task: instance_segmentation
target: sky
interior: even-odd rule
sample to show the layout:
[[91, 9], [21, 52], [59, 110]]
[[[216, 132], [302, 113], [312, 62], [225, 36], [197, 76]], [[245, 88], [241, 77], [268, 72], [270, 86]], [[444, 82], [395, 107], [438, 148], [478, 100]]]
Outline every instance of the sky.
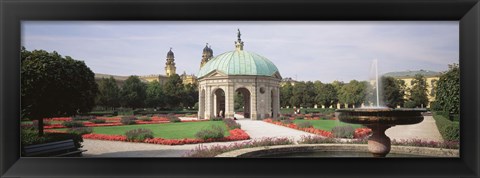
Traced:
[[84, 61], [93, 72], [98, 73], [127, 76], [136, 75], [165, 74], [166, 55], [171, 47], [175, 55], [177, 73], [198, 74], [203, 49], [207, 42], [213, 50], [215, 56], [235, 49], [234, 42], [237, 38], [237, 29], [240, 29], [244, 43], [244, 50], [256, 53], [267, 58], [275, 64], [283, 78], [290, 77], [297, 80], [308, 81], [318, 80], [327, 83], [334, 81], [367, 80], [371, 77], [371, 67], [374, 60], [378, 60], [378, 70], [380, 74], [399, 71], [428, 70], [440, 72], [448, 69], [448, 64], [459, 63], [459, 21], [402, 21], [390, 22], [374, 21], [370, 22], [348, 21], [241, 21], [22, 21], [22, 45], [28, 50], [42, 49], [50, 52], [56, 51], [63, 56], [69, 56], [75, 59]]

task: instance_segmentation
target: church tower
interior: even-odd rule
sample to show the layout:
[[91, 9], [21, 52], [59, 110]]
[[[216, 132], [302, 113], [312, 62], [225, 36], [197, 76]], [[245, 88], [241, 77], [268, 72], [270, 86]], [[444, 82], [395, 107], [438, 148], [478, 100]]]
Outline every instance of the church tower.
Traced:
[[213, 49], [212, 51], [211, 46], [208, 46], [208, 42], [203, 50], [202, 57], [202, 58], [200, 66], [200, 68], [204, 66], [212, 57], [213, 59]]
[[167, 78], [168, 77], [176, 73], [176, 69], [174, 59], [174, 53], [172, 52], [172, 48], [171, 47], [168, 53], [167, 52], [167, 57], [166, 61], [167, 59], [165, 70]]

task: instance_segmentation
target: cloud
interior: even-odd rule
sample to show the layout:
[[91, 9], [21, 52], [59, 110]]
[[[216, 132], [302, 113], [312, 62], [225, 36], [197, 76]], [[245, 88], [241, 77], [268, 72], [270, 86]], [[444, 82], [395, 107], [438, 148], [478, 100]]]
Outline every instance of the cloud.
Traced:
[[202, 21], [191, 22], [175, 21], [106, 22], [102, 21], [23, 21], [22, 26], [22, 43], [28, 50], [41, 49], [58, 52], [84, 61], [94, 72], [121, 75], [131, 75], [164, 74], [166, 52], [172, 47], [176, 58], [177, 74], [185, 71], [190, 74], [198, 73], [202, 50], [207, 42], [211, 45], [216, 55], [233, 50], [237, 32], [237, 28], [241, 28], [242, 38], [245, 43], [245, 50], [251, 51], [266, 57], [276, 64], [283, 77], [296, 77], [300, 80], [319, 80], [323, 82], [330, 82], [334, 80], [349, 81], [353, 79], [364, 80], [368, 78], [372, 59], [378, 59], [381, 73], [405, 70], [417, 70], [421, 69], [439, 71], [446, 70], [448, 64], [459, 61], [459, 22], [268, 22], [224, 21], [220, 22]]

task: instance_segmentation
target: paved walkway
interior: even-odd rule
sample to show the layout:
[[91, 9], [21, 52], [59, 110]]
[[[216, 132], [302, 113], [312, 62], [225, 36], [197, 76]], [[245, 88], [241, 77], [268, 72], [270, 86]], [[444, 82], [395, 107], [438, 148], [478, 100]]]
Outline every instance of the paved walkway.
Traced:
[[[140, 143], [136, 143], [112, 141], [95, 140], [85, 139], [83, 143], [84, 147], [82, 148], [88, 150], [84, 154], [85, 157], [180, 157], [184, 155], [189, 151], [200, 145], [206, 146], [217, 145], [228, 145], [235, 142], [222, 142], [198, 144], [180, 145], [174, 146]], [[236, 114], [237, 122], [241, 124], [243, 130], [244, 130], [249, 134], [251, 138], [256, 139], [264, 137], [288, 137], [298, 141], [302, 135], [314, 135], [312, 134], [285, 127], [267, 123], [262, 121], [257, 121], [248, 119], [244, 119], [240, 116]], [[437, 141], [442, 141], [442, 138], [435, 124], [434, 119], [430, 116], [426, 116], [423, 122], [414, 125], [398, 126], [393, 127], [387, 130], [386, 134], [392, 139], [410, 139], [414, 138]], [[235, 141], [238, 142], [246, 142], [244, 141]]]
[[392, 140], [394, 139], [398, 140], [403, 139], [415, 139], [413, 138], [431, 141], [443, 141], [442, 137], [440, 133], [437, 128], [435, 121], [432, 116], [424, 116], [424, 120], [421, 123], [412, 125], [401, 125], [390, 128], [386, 131], [386, 135], [390, 137]]

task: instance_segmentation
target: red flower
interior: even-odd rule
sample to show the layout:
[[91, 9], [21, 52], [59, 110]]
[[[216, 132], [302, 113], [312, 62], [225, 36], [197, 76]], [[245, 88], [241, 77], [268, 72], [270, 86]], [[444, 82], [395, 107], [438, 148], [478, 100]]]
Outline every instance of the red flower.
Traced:
[[[240, 140], [246, 140], [250, 138], [248, 134], [244, 131], [240, 129], [233, 129], [235, 130], [230, 130], [230, 135], [226, 137], [218, 139], [210, 139], [206, 140], [196, 139], [191, 139], [187, 138], [183, 139], [171, 139], [157, 138], [147, 139], [142, 142], [147, 143], [157, 144], [170, 145], [174, 145], [193, 144], [211, 142], [235, 141]], [[127, 141], [126, 137], [122, 135], [111, 135], [95, 134], [91, 133], [93, 134], [86, 134], [82, 136], [85, 139], [110, 140], [113, 141]]]

